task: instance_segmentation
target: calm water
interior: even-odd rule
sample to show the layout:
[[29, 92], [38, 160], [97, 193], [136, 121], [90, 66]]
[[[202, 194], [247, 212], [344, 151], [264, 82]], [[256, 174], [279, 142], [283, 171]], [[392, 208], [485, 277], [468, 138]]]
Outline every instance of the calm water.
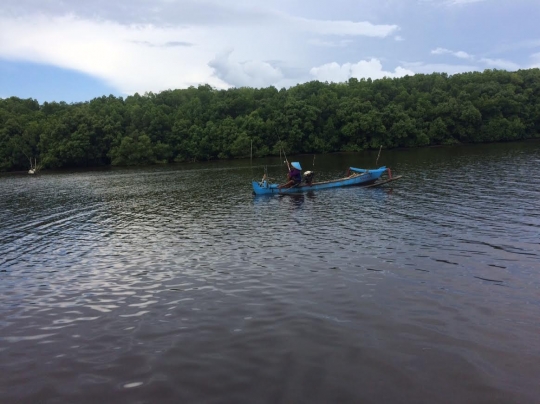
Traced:
[[[265, 165], [271, 177], [284, 178], [284, 167], [275, 159], [213, 163], [169, 167], [45, 173], [39, 176], [5, 175], [0, 178], [0, 402], [26, 403], [166, 403], [539, 403], [540, 397], [540, 142], [383, 152], [379, 161], [405, 177], [384, 189], [345, 188], [295, 196], [252, 197], [249, 180], [262, 177]], [[317, 156], [314, 167], [320, 180], [342, 175], [348, 166], [374, 166], [376, 153]], [[305, 169], [312, 169], [313, 156], [297, 157]]]

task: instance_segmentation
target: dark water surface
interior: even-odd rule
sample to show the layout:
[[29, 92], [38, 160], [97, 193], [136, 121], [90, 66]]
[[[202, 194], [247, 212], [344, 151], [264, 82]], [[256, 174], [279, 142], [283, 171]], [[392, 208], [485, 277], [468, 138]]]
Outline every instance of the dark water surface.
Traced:
[[[383, 152], [379, 161], [406, 177], [385, 189], [345, 188], [295, 196], [252, 197], [249, 180], [262, 177], [264, 164], [272, 177], [285, 177], [277, 159], [242, 161], [131, 169], [45, 173], [39, 176], [5, 175], [0, 178], [0, 402], [9, 403], [431, 403], [540, 403], [540, 142]], [[376, 153], [317, 156], [314, 166], [320, 179], [343, 175], [348, 165], [374, 167]], [[312, 156], [297, 157], [305, 169], [312, 169]]]

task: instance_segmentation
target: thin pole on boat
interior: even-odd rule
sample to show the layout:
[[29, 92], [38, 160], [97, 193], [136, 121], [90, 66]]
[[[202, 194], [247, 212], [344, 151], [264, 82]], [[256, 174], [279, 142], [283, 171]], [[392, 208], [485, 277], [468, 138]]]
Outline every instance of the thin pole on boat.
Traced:
[[290, 166], [286, 156], [284, 148], [282, 146], [281, 137], [280, 139], [279, 132], [278, 134], [276, 130], [276, 134], [277, 134], [280, 146], [280, 162], [281, 160], [281, 152], [283, 152], [283, 155], [285, 159], [285, 162], [287, 165], [288, 170], [290, 171]]
[[375, 167], [376, 165], [377, 167], [378, 159], [379, 159], [382, 148], [382, 146], [381, 144], [379, 151], [376, 161]]
[[283, 153], [285, 160], [285, 161], [287, 165], [288, 170], [290, 171], [290, 165], [286, 156], [284, 149], [283, 148]]

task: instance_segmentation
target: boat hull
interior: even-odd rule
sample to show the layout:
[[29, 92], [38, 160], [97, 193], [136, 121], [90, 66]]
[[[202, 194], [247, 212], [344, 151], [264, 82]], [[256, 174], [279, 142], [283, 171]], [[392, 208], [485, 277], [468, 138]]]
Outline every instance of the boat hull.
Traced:
[[[303, 184], [289, 188], [279, 188], [277, 184], [272, 184], [265, 181], [258, 182], [254, 181], [252, 182], [253, 192], [256, 195], [289, 194], [293, 194], [326, 189], [353, 186], [360, 186], [372, 184], [386, 172], [386, 167], [382, 167], [374, 170], [354, 169], [351, 167], [353, 174], [347, 177], [329, 181], [313, 183], [311, 185]], [[355, 171], [357, 170], [364, 170], [362, 171]]]

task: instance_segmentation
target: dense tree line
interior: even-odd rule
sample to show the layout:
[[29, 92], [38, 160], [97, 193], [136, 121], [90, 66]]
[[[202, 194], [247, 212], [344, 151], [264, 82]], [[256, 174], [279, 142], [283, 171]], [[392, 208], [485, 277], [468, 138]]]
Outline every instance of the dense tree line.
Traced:
[[540, 137], [540, 69], [530, 69], [513, 72], [494, 70], [452, 75], [434, 73], [429, 75], [419, 74], [396, 79], [364, 80], [351, 79], [345, 83], [325, 83], [314, 81], [281, 90], [272, 87], [259, 89], [243, 88], [216, 90], [207, 85], [127, 97], [103, 96], [84, 103], [45, 102], [41, 106], [36, 100], [15, 98], [0, 99], [0, 171], [28, 169], [28, 157], [36, 157], [44, 166], [49, 168], [109, 165], [137, 165], [187, 161], [249, 157], [252, 145], [254, 156], [278, 155], [281, 147], [289, 154], [358, 151], [365, 149], [426, 146], [430, 145], [508, 141]]

